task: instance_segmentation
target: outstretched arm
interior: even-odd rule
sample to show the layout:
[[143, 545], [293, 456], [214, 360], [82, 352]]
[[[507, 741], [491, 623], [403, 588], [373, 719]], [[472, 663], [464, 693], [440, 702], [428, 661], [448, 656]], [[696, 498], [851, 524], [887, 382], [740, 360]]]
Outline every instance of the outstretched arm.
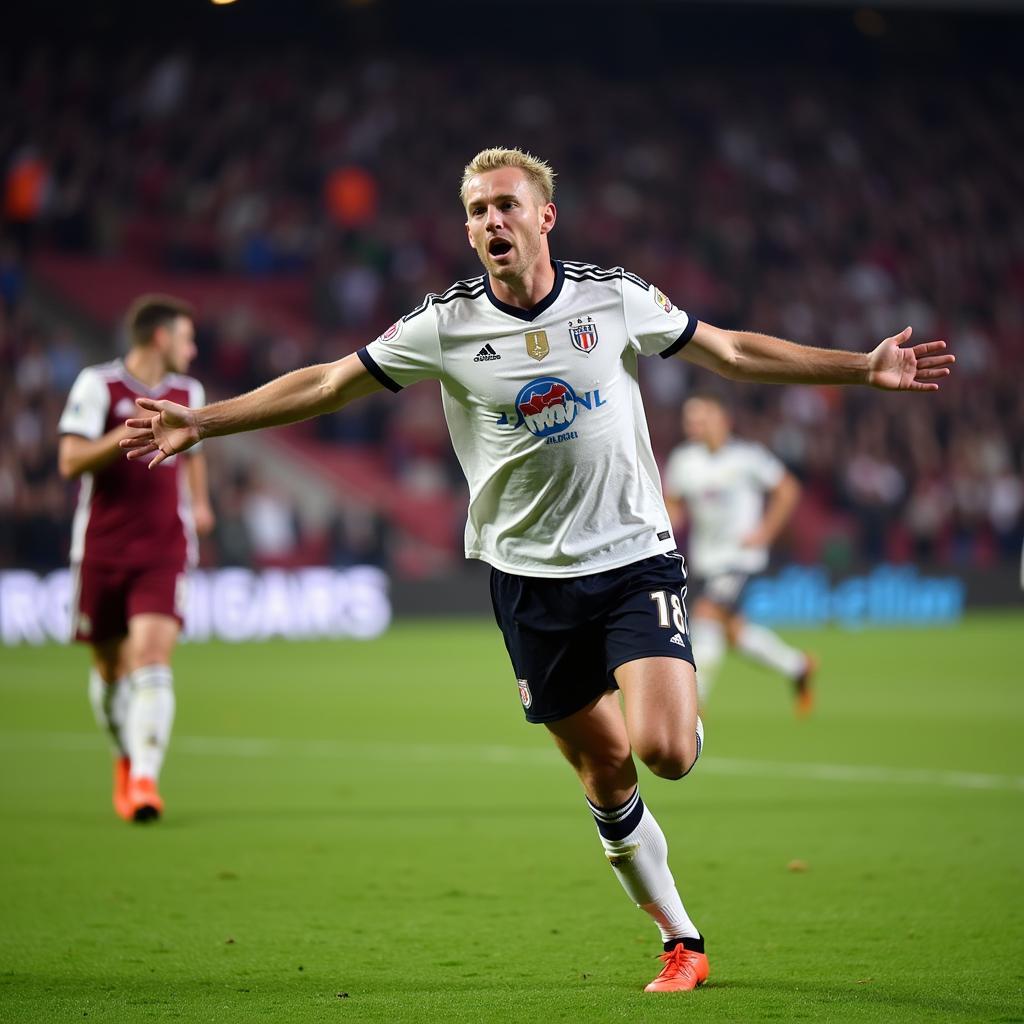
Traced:
[[904, 348], [912, 333], [911, 327], [883, 341], [870, 354], [808, 347], [762, 334], [724, 330], [699, 321], [691, 340], [681, 351], [682, 357], [702, 367], [732, 379], [751, 382], [842, 385], [865, 385], [887, 390], [933, 391], [938, 389], [938, 381], [949, 374], [956, 357], [945, 352], [946, 341], [938, 340]]
[[338, 410], [350, 401], [381, 389], [382, 385], [366, 370], [357, 355], [353, 354], [333, 363], [310, 366], [288, 373], [246, 394], [194, 410], [164, 400], [138, 399], [136, 404], [154, 414], [126, 420], [131, 435], [120, 442], [130, 460], [156, 453], [149, 464], [150, 469], [172, 455], [187, 450], [201, 439], [291, 423]]

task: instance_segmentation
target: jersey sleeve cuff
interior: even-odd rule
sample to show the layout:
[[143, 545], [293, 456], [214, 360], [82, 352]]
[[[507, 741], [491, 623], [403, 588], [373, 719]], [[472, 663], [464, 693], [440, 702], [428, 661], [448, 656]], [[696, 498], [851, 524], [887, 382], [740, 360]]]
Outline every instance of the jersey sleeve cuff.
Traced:
[[695, 317], [688, 317], [688, 322], [686, 327], [673, 343], [660, 353], [661, 358], [668, 358], [679, 352], [691, 339], [695, 331], [698, 322]]
[[358, 357], [368, 372], [383, 386], [394, 393], [399, 393], [403, 388], [386, 373], [376, 362], [369, 353], [365, 346], [357, 351]]

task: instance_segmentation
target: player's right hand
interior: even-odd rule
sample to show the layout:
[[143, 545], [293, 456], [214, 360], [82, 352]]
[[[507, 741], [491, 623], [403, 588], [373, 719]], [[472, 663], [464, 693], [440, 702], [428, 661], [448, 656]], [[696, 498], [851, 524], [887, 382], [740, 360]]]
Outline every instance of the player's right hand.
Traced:
[[139, 459], [155, 452], [155, 456], [149, 463], [150, 470], [173, 455], [184, 451], [198, 443], [200, 436], [194, 410], [169, 401], [137, 398], [136, 403], [142, 410], [149, 410], [157, 415], [127, 419], [125, 425], [131, 433], [118, 444], [127, 450], [127, 459]]

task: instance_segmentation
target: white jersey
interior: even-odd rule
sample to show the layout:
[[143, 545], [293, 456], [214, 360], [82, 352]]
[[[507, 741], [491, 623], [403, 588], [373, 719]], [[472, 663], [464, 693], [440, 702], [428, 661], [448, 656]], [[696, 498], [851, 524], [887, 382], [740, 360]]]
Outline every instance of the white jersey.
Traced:
[[638, 384], [639, 355], [672, 355], [690, 340], [697, 323], [652, 286], [620, 268], [605, 270], [586, 264], [554, 261], [555, 282], [550, 294], [529, 311], [510, 306], [495, 298], [486, 275], [457, 283], [442, 295], [428, 295], [422, 304], [358, 353], [367, 369], [392, 392], [426, 378], [440, 380], [443, 407], [454, 448], [469, 485], [470, 497], [465, 538], [466, 555], [513, 574], [571, 578], [622, 566], [675, 547], [661, 492]]
[[773, 490], [785, 476], [786, 469], [780, 460], [761, 444], [731, 440], [715, 452], [701, 444], [684, 444], [673, 451], [667, 464], [664, 483], [667, 496], [686, 501], [690, 525], [690, 535], [687, 553], [688, 561], [696, 576], [707, 577], [729, 572], [753, 573], [762, 571], [768, 563], [768, 548], [743, 546], [743, 539], [759, 525], [763, 515], [765, 494]]

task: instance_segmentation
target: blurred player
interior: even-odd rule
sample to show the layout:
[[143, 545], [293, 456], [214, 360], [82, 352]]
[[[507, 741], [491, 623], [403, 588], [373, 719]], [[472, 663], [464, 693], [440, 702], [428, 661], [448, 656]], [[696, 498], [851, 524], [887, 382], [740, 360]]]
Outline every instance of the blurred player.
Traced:
[[72, 622], [75, 639], [91, 644], [93, 665], [88, 690], [98, 724], [109, 733], [115, 748], [114, 807], [122, 819], [142, 821], [159, 817], [164, 807], [156, 785], [171, 732], [175, 706], [170, 658], [183, 620], [187, 568], [196, 561], [196, 532], [205, 533], [214, 525], [207, 492], [205, 457], [199, 452], [165, 463], [158, 472], [148, 474], [143, 466], [118, 458], [118, 443], [128, 432], [122, 423], [140, 397], [199, 404], [205, 400], [203, 388], [195, 379], [183, 375], [196, 355], [191, 307], [169, 296], [141, 296], [126, 314], [131, 347], [126, 357], [83, 369], [74, 383], [60, 421], [59, 469], [64, 478], [82, 478], [70, 549], [74, 583]]
[[809, 714], [813, 700], [811, 680], [816, 664], [811, 656], [786, 644], [778, 635], [763, 626], [747, 622], [738, 609], [748, 577], [767, 568], [769, 549], [794, 510], [800, 495], [799, 484], [778, 459], [763, 445], [732, 439], [730, 416], [722, 400], [710, 394], [691, 397], [683, 405], [683, 430], [688, 442], [671, 453], [662, 483], [671, 520], [678, 526], [684, 515], [689, 524], [688, 567], [700, 588], [690, 621], [701, 708], [705, 705], [726, 645], [781, 673], [793, 683], [798, 715]]
[[[430, 296], [365, 348], [336, 362], [297, 370], [243, 396], [200, 409], [146, 398], [138, 403], [149, 414], [127, 421], [132, 436], [121, 443], [132, 459], [147, 458], [153, 468], [204, 438], [292, 422], [331, 411], [383, 387], [395, 392], [422, 379], [438, 379], [452, 442], [470, 487], [465, 553], [492, 565], [491, 593], [528, 721], [543, 723], [580, 778], [607, 857], [630, 898], [650, 915], [662, 933], [664, 967], [648, 991], [691, 990], [708, 977], [702, 937], [683, 906], [668, 865], [666, 838], [639, 795], [633, 752], [659, 777], [678, 780], [691, 771], [703, 739], [683, 599], [685, 575], [665, 509], [636, 377], [639, 355], [683, 356], [735, 379], [872, 385], [892, 389], [932, 390], [953, 357], [942, 355], [944, 341], [902, 349], [910, 331], [885, 340], [869, 355], [811, 349], [753, 334], [720, 330], [689, 317], [656, 288], [624, 270], [551, 260], [548, 237], [556, 222], [551, 168], [525, 153], [499, 149], [481, 151], [466, 168], [461, 188], [468, 238], [487, 273]], [[139, 533], [149, 530], [140, 514]]]

